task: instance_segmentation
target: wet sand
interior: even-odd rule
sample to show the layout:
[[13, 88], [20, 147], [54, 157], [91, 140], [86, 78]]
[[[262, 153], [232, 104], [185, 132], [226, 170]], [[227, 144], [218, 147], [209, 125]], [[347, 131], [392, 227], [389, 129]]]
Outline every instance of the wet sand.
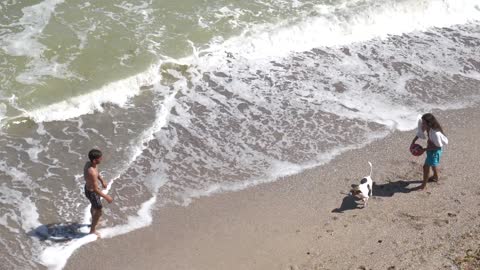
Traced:
[[[72, 255], [65, 269], [193, 269], [204, 270], [227, 269], [232, 270], [257, 269], [451, 269], [456, 257], [464, 254], [467, 249], [477, 249], [480, 245], [480, 184], [479, 179], [480, 149], [478, 137], [480, 133], [480, 109], [465, 109], [457, 111], [434, 112], [444, 127], [450, 142], [442, 157], [439, 183], [429, 183], [425, 191], [414, 190], [420, 185], [424, 157], [413, 157], [407, 150], [415, 132], [397, 132], [366, 147], [345, 153], [326, 165], [278, 181], [237, 192], [219, 194], [194, 200], [188, 207], [165, 207], [156, 211], [152, 226], [110, 239], [102, 239], [81, 248]], [[349, 187], [369, 172], [367, 161], [373, 162], [374, 195], [366, 209], [362, 209], [361, 203], [348, 196]]]

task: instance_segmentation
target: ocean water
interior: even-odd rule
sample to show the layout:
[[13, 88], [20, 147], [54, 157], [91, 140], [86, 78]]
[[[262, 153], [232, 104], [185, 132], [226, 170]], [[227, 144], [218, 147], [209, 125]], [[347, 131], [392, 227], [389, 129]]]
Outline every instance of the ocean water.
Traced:
[[240, 190], [327, 163], [344, 151], [361, 147], [396, 130], [414, 129], [417, 115], [424, 112], [478, 106], [480, 99], [480, 0], [294, 0], [210, 1], [202, 0], [88, 1], [40, 0], [24, 2], [13, 0], [0, 2], [0, 247], [0, 269], [62, 269], [74, 250], [96, 239], [88, 234], [89, 205], [83, 194], [83, 167], [91, 148], [101, 148], [105, 157], [100, 169], [116, 202], [107, 206], [99, 231], [105, 239], [151, 225], [156, 209], [168, 205], [188, 205], [196, 198], [222, 192]]

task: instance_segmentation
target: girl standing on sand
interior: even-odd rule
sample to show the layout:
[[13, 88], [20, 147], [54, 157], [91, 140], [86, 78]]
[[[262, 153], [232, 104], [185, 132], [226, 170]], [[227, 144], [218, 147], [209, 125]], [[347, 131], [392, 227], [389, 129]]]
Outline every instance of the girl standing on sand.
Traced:
[[[439, 177], [438, 174], [438, 166], [440, 162], [440, 158], [442, 153], [442, 147], [448, 144], [448, 140], [444, 133], [442, 128], [440, 124], [436, 119], [431, 113], [425, 113], [419, 120], [419, 124], [417, 129], [417, 133], [415, 137], [412, 142], [414, 145], [418, 138], [427, 139], [427, 147], [422, 149], [427, 152], [427, 156], [424, 163], [423, 168], [423, 182], [419, 189], [425, 189], [428, 181], [438, 181]], [[433, 176], [429, 178], [430, 170], [430, 166], [433, 171]], [[427, 136], [425, 136], [425, 131], [427, 132]]]

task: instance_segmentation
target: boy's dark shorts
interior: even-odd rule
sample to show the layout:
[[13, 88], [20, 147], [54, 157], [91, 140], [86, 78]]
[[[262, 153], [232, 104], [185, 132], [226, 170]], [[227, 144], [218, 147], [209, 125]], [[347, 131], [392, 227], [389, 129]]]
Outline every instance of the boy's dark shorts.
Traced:
[[100, 196], [96, 193], [87, 189], [86, 185], [85, 188], [85, 195], [89, 200], [92, 206], [92, 208], [97, 209], [102, 209], [103, 207], [100, 198]]

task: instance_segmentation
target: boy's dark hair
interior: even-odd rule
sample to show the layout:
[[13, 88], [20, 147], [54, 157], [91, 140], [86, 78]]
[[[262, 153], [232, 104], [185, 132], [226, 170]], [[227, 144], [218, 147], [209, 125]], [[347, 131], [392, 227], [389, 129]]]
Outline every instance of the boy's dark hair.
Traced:
[[89, 151], [88, 156], [89, 159], [92, 163], [93, 161], [94, 160], [100, 158], [102, 156], [102, 152], [100, 150], [96, 149], [93, 149]]
[[423, 115], [422, 116], [422, 120], [426, 122], [427, 126], [431, 128], [439, 131], [445, 134], [441, 126], [435, 117], [431, 113], [427, 113]]

